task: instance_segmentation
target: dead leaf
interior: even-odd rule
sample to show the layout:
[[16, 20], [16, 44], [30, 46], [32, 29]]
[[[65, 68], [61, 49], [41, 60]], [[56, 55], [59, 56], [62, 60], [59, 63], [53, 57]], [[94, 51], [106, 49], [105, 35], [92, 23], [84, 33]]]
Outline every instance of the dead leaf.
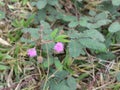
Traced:
[[8, 46], [11, 46], [9, 43], [1, 38], [0, 39], [0, 44]]

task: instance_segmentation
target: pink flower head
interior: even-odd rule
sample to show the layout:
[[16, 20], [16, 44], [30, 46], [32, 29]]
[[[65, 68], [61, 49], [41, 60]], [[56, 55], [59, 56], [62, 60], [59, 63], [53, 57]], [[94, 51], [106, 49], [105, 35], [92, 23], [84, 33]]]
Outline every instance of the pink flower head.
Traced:
[[58, 53], [59, 53], [63, 52], [64, 48], [64, 47], [63, 43], [59, 42], [57, 42], [54, 47], [54, 50]]
[[35, 48], [30, 48], [32, 49], [28, 49], [27, 52], [28, 56], [33, 57], [37, 56], [37, 53]]

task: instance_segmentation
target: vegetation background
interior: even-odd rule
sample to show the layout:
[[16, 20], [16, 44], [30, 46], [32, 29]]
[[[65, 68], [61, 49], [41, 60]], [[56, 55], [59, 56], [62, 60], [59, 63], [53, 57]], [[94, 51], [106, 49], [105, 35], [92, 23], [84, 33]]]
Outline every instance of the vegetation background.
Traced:
[[[0, 0], [0, 90], [120, 90], [120, 0]], [[55, 48], [57, 44], [60, 51], [58, 52]], [[59, 46], [58, 43], [62, 43], [60, 44], [64, 46]]]

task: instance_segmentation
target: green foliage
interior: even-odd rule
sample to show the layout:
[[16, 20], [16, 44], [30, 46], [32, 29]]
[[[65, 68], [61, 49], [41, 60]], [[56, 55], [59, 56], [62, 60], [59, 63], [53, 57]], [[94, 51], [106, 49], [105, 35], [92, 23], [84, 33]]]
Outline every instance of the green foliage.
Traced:
[[116, 56], [112, 53], [111, 52], [107, 52], [105, 53], [101, 53], [98, 55], [97, 56], [97, 57], [102, 59], [105, 60], [111, 60], [115, 59]]
[[84, 55], [85, 53], [83, 49], [84, 46], [80, 43], [74, 40], [70, 40], [72, 41], [69, 43], [69, 51], [71, 56], [73, 57], [77, 57], [81, 54]]
[[63, 61], [64, 66], [63, 64], [64, 68], [70, 67], [71, 66], [73, 61], [72, 60], [71, 55], [70, 57], [68, 50], [67, 53]]
[[27, 20], [21, 19], [23, 20], [17, 20], [17, 19], [12, 22], [12, 25], [17, 28], [19, 28], [28, 27], [31, 23], [33, 21], [34, 15], [31, 15]]
[[9, 67], [5, 65], [0, 64], [0, 72], [1, 70], [5, 70], [9, 69]]
[[[48, 87], [50, 87], [50, 90], [76, 90], [76, 84], [77, 86], [76, 80], [72, 77], [71, 76], [67, 77], [68, 75], [69, 74], [65, 71], [60, 71], [56, 73], [54, 78], [51, 78], [48, 83]], [[66, 78], [68, 79], [65, 79]]]
[[76, 84], [77, 86], [76, 80], [72, 77], [70, 77], [67, 79], [67, 83], [71, 90], [76, 90]]
[[57, 84], [55, 84], [55, 82], [51, 84], [53, 85], [50, 85], [50, 90], [76, 90], [76, 82], [74, 78], [70, 77], [66, 80], [64, 80]]
[[77, 78], [80, 80], [84, 79], [84, 78], [89, 76], [89, 74], [85, 73], [84, 73]]
[[51, 36], [55, 42], [69, 42], [68, 38], [67, 40], [68, 36], [66, 35], [59, 35], [57, 36], [58, 29], [55, 29], [51, 34]]
[[69, 42], [69, 40], [65, 39], [69, 37], [66, 35], [60, 35], [55, 38], [55, 42]]
[[13, 59], [10, 55], [0, 53], [0, 61], [4, 59], [9, 59], [7, 60]]
[[22, 0], [22, 4], [25, 5], [27, 4], [28, 0]]
[[[112, 60], [114, 60], [116, 64], [119, 63], [117, 55], [119, 56], [119, 50], [120, 36], [120, 24], [119, 20], [120, 14], [119, 8], [120, 4], [119, 0], [71, 0], [59, 0], [14, 0], [6, 2], [0, 2], [0, 8], [5, 9], [6, 12], [0, 11], [0, 20], [6, 21], [6, 27], [1, 27], [3, 26], [0, 21], [0, 36], [9, 42], [14, 46], [10, 51], [9, 48], [0, 48], [0, 61], [6, 64], [0, 64], [0, 72], [7, 70], [7, 73], [13, 73], [13, 76], [9, 76], [11, 80], [15, 75], [15, 79], [13, 81], [19, 82], [21, 78], [23, 83], [28, 80], [24, 80], [24, 76], [32, 75], [36, 75], [35, 81], [42, 83], [40, 89], [44, 86], [44, 90], [76, 90], [76, 87], [79, 82], [81, 83], [83, 79], [87, 86], [89, 81], [96, 77], [93, 77], [98, 75], [98, 80], [102, 80], [99, 77], [105, 79], [104, 82], [109, 81], [108, 78], [106, 80], [106, 73], [102, 74], [102, 71], [108, 70], [112, 68], [114, 72], [120, 68], [112, 67], [111, 63]], [[64, 51], [60, 53], [55, 53], [54, 48], [56, 42], [62, 42], [64, 45]], [[35, 47], [37, 51], [37, 56], [32, 58], [27, 56], [27, 49], [31, 48]], [[116, 76], [117, 81], [120, 82], [120, 72]], [[44, 59], [41, 63], [36, 61], [40, 59]], [[19, 2], [18, 4], [20, 8], [15, 7], [17, 2]], [[99, 60], [103, 61], [105, 63], [100, 64]], [[93, 87], [96, 88], [96, 80], [95, 82]], [[111, 65], [111, 66], [108, 66], [106, 70], [106, 65]], [[4, 34], [7, 30], [8, 34]], [[80, 89], [84, 89], [82, 86], [82, 84]], [[7, 8], [2, 6], [7, 5]], [[11, 67], [14, 67], [12, 72]], [[104, 84], [102, 81], [100, 85]], [[21, 46], [26, 45], [24, 48]], [[20, 12], [17, 15], [16, 12]], [[21, 17], [22, 14], [25, 17]], [[22, 42], [20, 44], [19, 40]], [[117, 57], [117, 62], [115, 61]], [[92, 69], [94, 65], [94, 70]], [[19, 18], [12, 18], [17, 17]], [[99, 75], [100, 72], [100, 77]], [[25, 86], [20, 86], [23, 87]]]
[[120, 1], [118, 0], [112, 0], [112, 4], [116, 6], [119, 6], [120, 5]]
[[5, 18], [5, 13], [4, 12], [0, 10], [0, 20], [4, 18]]
[[32, 5], [37, 5], [35, 6], [39, 9], [42, 9], [46, 7], [47, 3], [48, 4], [53, 6], [58, 4], [58, 0], [39, 0], [36, 2], [32, 2]]
[[47, 4], [47, 0], [39, 0], [36, 4], [37, 8], [40, 9], [44, 8]]
[[108, 30], [112, 33], [114, 33], [120, 30], [120, 26], [119, 22], [114, 22], [109, 26]]
[[51, 37], [54, 39], [56, 37], [58, 30], [59, 29], [55, 29], [51, 34]]
[[116, 76], [118, 82], [119, 81], [120, 83], [120, 72], [118, 72]]
[[38, 34], [39, 29], [37, 28], [25, 28], [21, 31], [24, 33], [28, 33], [26, 32], [30, 33], [32, 39], [36, 39], [35, 40], [39, 38], [39, 32]]
[[11, 42], [12, 43], [18, 41], [21, 37], [22, 33], [21, 30], [15, 30], [17, 31], [12, 31], [8, 33], [8, 36]]
[[53, 5], [54, 6], [58, 4], [58, 0], [48, 0], [48, 4]]
[[43, 66], [45, 68], [47, 68], [53, 64], [55, 62], [53, 60], [55, 59], [51, 58], [50, 57], [49, 61], [46, 59], [44, 59]]
[[71, 41], [69, 44], [69, 51], [71, 56], [74, 57], [78, 57], [80, 54], [85, 55], [84, 49], [87, 48], [100, 51], [102, 52], [106, 52], [107, 49], [104, 43], [105, 39], [103, 35], [98, 31], [93, 29], [94, 30], [90, 29], [92, 30], [87, 30], [82, 33], [77, 33], [79, 32], [74, 33], [76, 32], [72, 33], [72, 32], [69, 33], [72, 40]]
[[116, 34], [115, 32], [115, 37], [117, 42], [120, 42], [120, 32], [119, 30]]
[[[18, 27], [23, 27], [22, 32], [26, 34], [28, 33], [30, 34], [27, 38], [23, 37], [20, 39], [23, 41], [32, 43], [32, 45], [36, 45], [35, 44], [39, 39], [44, 42], [40, 45], [42, 52], [43, 58], [43, 62], [41, 66], [45, 69], [50, 69], [50, 72], [56, 70], [60, 71], [60, 72], [56, 74], [55, 73], [53, 78], [49, 78], [51, 79], [47, 82], [47, 88], [48, 86], [50, 90], [75, 90], [76, 88], [76, 82], [74, 78], [70, 76], [70, 78], [66, 72], [66, 71], [72, 74], [74, 73], [71, 67], [74, 62], [72, 59], [75, 59], [80, 57], [81, 56], [86, 56], [89, 52], [94, 56], [103, 60], [111, 60], [115, 59], [116, 56], [112, 53], [111, 52], [111, 44], [115, 43], [120, 41], [119, 35], [120, 29], [119, 31], [120, 26], [119, 22], [117, 19], [120, 15], [117, 11], [117, 9], [119, 5], [119, 1], [112, 0], [111, 2], [107, 0], [101, 1], [103, 3], [97, 3], [95, 0], [94, 3], [89, 2], [89, 0], [71, 0], [71, 7], [73, 8], [67, 8], [69, 7], [63, 5], [59, 0], [37, 0], [31, 3], [32, 6], [36, 8], [36, 13], [34, 17], [33, 16], [34, 21], [33, 24], [38, 26], [36, 27], [30, 27], [31, 22], [26, 25], [22, 24], [25, 23], [23, 22], [28, 23], [24, 21], [19, 22], [16, 26]], [[65, 46], [64, 51], [64, 52], [59, 54], [55, 54], [53, 49], [56, 42], [63, 42]], [[77, 78], [80, 80], [84, 79], [85, 77], [89, 76], [88, 74], [84, 73]], [[87, 8], [87, 5], [93, 8]], [[19, 24], [22, 26], [17, 26]]]
[[52, 29], [50, 27], [49, 23], [48, 23], [44, 21], [40, 21], [40, 22], [43, 27], [42, 33], [44, 37], [43, 36], [43, 40], [51, 40], [53, 38], [49, 35], [52, 33]]
[[50, 14], [47, 16], [49, 17], [46, 17], [47, 20], [51, 22], [54, 22], [55, 21], [63, 18], [63, 16], [62, 12], [60, 12], [50, 5], [47, 5], [45, 8], [46, 13]]
[[[26, 42], [30, 43], [31, 42], [39, 39], [41, 35], [42, 34], [42, 36], [45, 36], [41, 38], [44, 40], [52, 40], [52, 38], [49, 33], [52, 33], [52, 31], [49, 24], [44, 21], [41, 21], [41, 26], [43, 26], [43, 30], [41, 29], [39, 28], [41, 27], [37, 28], [25, 28], [21, 31], [26, 34], [28, 34], [26, 33], [31, 34], [27, 36], [29, 37], [24, 38], [23, 36], [21, 39], [22, 42]], [[40, 33], [41, 31], [42, 33]], [[42, 32], [42, 31], [43, 31], [44, 32]]]
[[5, 3], [1, 1], [0, 0], [0, 5], [3, 6], [5, 5]]
[[55, 78], [58, 78], [60, 81], [66, 78], [69, 74], [67, 71], [63, 70], [64, 71], [60, 71], [56, 73], [55, 74]]
[[89, 48], [101, 51], [105, 51], [104, 52], [106, 51], [106, 47], [105, 44], [102, 43], [97, 41], [98, 40], [94, 40], [89, 38], [82, 38], [84, 39], [80, 39], [81, 44], [86, 47]]
[[103, 35], [98, 31], [93, 29], [94, 30], [90, 29], [92, 30], [87, 30], [83, 32], [83, 37], [87, 37], [85, 38], [90, 37], [92, 39], [97, 40], [103, 42], [105, 41], [105, 39]]
[[59, 60], [57, 58], [54, 62], [57, 69], [59, 70], [63, 70], [63, 66]]

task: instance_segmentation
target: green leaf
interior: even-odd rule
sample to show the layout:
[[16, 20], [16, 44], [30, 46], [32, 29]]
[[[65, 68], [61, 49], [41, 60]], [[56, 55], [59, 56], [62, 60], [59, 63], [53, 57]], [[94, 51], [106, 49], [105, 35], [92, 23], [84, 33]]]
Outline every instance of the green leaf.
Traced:
[[101, 20], [107, 19], [107, 18], [109, 14], [109, 12], [107, 11], [103, 11], [103, 12], [96, 15], [95, 18], [96, 21]]
[[[103, 5], [98, 8], [102, 10], [102, 11], [106, 11], [110, 12], [110, 14], [114, 15], [118, 13], [117, 10], [118, 7], [112, 5], [114, 4], [110, 3], [112, 2], [108, 0], [108, 1], [102, 3], [102, 4]], [[113, 0], [115, 1], [117, 0]]]
[[81, 80], [89, 76], [89, 74], [85, 73], [81, 74], [78, 78], [78, 80]]
[[73, 63], [72, 58], [71, 56], [70, 56], [68, 51], [67, 50], [66, 55], [63, 61], [64, 61], [63, 64], [64, 68], [65, 66], [70, 67], [71, 64], [72, 66], [72, 61]]
[[58, 89], [55, 90], [73, 90], [71, 88], [66, 85], [66, 80], [63, 80], [60, 84]]
[[0, 10], [0, 20], [4, 18], [5, 18], [5, 13], [4, 12]]
[[77, 58], [75, 57], [77, 57], [81, 54], [84, 55], [85, 53], [83, 49], [83, 46], [78, 42], [74, 40], [70, 40], [72, 41], [70, 42], [68, 48], [69, 46], [69, 50], [71, 57]]
[[86, 27], [87, 24], [89, 19], [88, 17], [81, 17], [79, 23], [81, 26]]
[[9, 69], [9, 67], [5, 65], [0, 65], [0, 70], [4, 70]]
[[61, 38], [57, 40], [54, 41], [57, 42], [70, 42], [70, 40], [65, 39]]
[[35, 18], [35, 22], [38, 22], [38, 24], [40, 20], [45, 20], [46, 17], [46, 13], [44, 9], [42, 9], [38, 11], [37, 14]]
[[97, 55], [97, 57], [103, 60], [112, 60], [116, 58], [116, 57], [113, 53], [109, 52], [105, 52], [107, 53], [101, 53]]
[[115, 34], [116, 38], [115, 36], [117, 42], [119, 43], [120, 41], [120, 31], [119, 31], [116, 33]]
[[100, 20], [96, 22], [96, 24], [98, 28], [104, 25], [106, 25], [110, 23], [112, 21], [108, 19], [102, 19], [104, 20]]
[[40, 21], [40, 22], [43, 27], [43, 34], [51, 36], [50, 35], [51, 32], [52, 34], [52, 30], [49, 24], [50, 23], [48, 23], [43, 20]]
[[5, 56], [4, 54], [4, 59], [12, 59], [14, 58], [9, 55], [7, 53]]
[[120, 0], [112, 0], [112, 4], [116, 6], [119, 6], [120, 4]]
[[84, 0], [77, 0], [78, 2], [82, 2]]
[[60, 35], [56, 37], [55, 40], [56, 42], [61, 41], [62, 38], [62, 40], [69, 37], [67, 36], [69, 35]]
[[4, 2], [0, 2], [0, 5], [3, 6], [6, 4]]
[[45, 40], [53, 40], [51, 36], [52, 30], [49, 24], [50, 23], [48, 23], [44, 21], [40, 21], [41, 25], [43, 26], [42, 35], [43, 36], [42, 39]]
[[47, 4], [47, 0], [39, 0], [36, 5], [38, 9], [43, 9]]
[[3, 55], [0, 51], [0, 62], [4, 57], [4, 53]]
[[64, 71], [60, 71], [56, 73], [55, 72], [55, 77], [60, 79], [61, 80], [65, 79], [69, 74], [67, 71], [63, 70]]
[[[61, 12], [57, 10], [53, 7], [49, 5], [47, 5], [45, 9], [49, 15], [46, 16], [48, 17], [46, 17], [48, 21], [53, 22], [57, 20], [58, 19], [62, 19], [63, 17], [63, 13], [61, 13]], [[49, 1], [50, 1], [51, 0], [49, 0]]]
[[80, 37], [80, 33], [77, 31], [73, 30], [69, 30], [68, 32], [68, 36], [73, 39], [74, 38], [79, 38]]
[[63, 17], [64, 22], [65, 21], [69, 21], [67, 22], [72, 21], [76, 21], [77, 19], [75, 16], [65, 15]]
[[53, 86], [53, 88], [52, 86], [50, 90], [73, 90], [71, 88], [67, 86], [66, 81], [67, 80], [63, 80], [62, 82], [56, 85]]
[[24, 22], [24, 27], [28, 27], [31, 23], [33, 20], [35, 15], [33, 14], [34, 15], [30, 15], [25, 23], [25, 20]]
[[73, 21], [71, 22], [67, 25], [71, 28], [75, 27], [80, 23], [77, 21]]
[[105, 52], [106, 51], [106, 47], [105, 44], [104, 44], [93, 39], [87, 38], [82, 38], [79, 40], [82, 45], [88, 48], [101, 51]]
[[94, 16], [96, 15], [96, 12], [94, 10], [90, 10], [89, 13], [89, 15]]
[[48, 4], [53, 5], [54, 6], [58, 4], [58, 0], [48, 0]]
[[63, 39], [68, 37], [68, 35], [60, 35], [55, 38], [58, 39], [62, 38]]
[[90, 29], [92, 30], [87, 30], [83, 32], [83, 37], [90, 37], [90, 38], [98, 40], [102, 42], [106, 40], [105, 39], [103, 35], [98, 31], [93, 29], [94, 30]]
[[87, 22], [86, 27], [90, 29], [95, 29], [99, 27], [99, 25], [98, 27], [96, 23], [88, 23]]
[[109, 29], [108, 27], [109, 32], [116, 33], [114, 32], [120, 31], [120, 26], [119, 22], [113, 22], [109, 27]]
[[51, 34], [52, 38], [54, 39], [55, 38], [58, 31], [58, 29], [55, 29]]
[[67, 83], [70, 88], [70, 90], [76, 90], [77, 85], [76, 81], [73, 77], [69, 77], [67, 80]]
[[34, 2], [34, 1], [30, 3], [33, 7], [34, 6], [38, 3], [36, 2]]
[[[43, 51], [47, 51], [48, 50], [50, 52], [54, 51], [53, 50], [53, 48], [55, 44], [54, 42], [52, 43], [50, 43], [46, 44], [46, 45], [42, 45], [42, 47]], [[50, 56], [52, 53], [49, 53]], [[46, 46], [47, 44], [47, 48], [46, 47]]]
[[[30, 39], [27, 39], [23, 37], [21, 37], [20, 40], [22, 42], [29, 43], [33, 43]], [[34, 44], [35, 44], [36, 43], [34, 43]]]
[[53, 84], [50, 90], [76, 90], [76, 84], [77, 84], [74, 78], [70, 77], [66, 80], [64, 80], [57, 84], [54, 83], [54, 86]]
[[61, 63], [58, 59], [55, 59], [54, 63], [55, 63], [56, 68], [61, 71], [63, 69], [63, 65]]
[[5, 59], [13, 59], [13, 57], [9, 56], [11, 55], [5, 54], [0, 53], [0, 60]]
[[22, 4], [25, 5], [27, 4], [28, 0], [22, 0]]
[[46, 68], [47, 68], [54, 63], [53, 58], [50, 58], [48, 62], [48, 59], [44, 59], [43, 65], [45, 69]]
[[30, 33], [30, 34], [33, 40], [34, 39], [38, 39], [40, 36], [39, 32], [38, 34], [39, 28], [25, 28], [21, 31], [25, 33]]
[[120, 72], [118, 72], [116, 76], [118, 82], [119, 81], [120, 83]]

